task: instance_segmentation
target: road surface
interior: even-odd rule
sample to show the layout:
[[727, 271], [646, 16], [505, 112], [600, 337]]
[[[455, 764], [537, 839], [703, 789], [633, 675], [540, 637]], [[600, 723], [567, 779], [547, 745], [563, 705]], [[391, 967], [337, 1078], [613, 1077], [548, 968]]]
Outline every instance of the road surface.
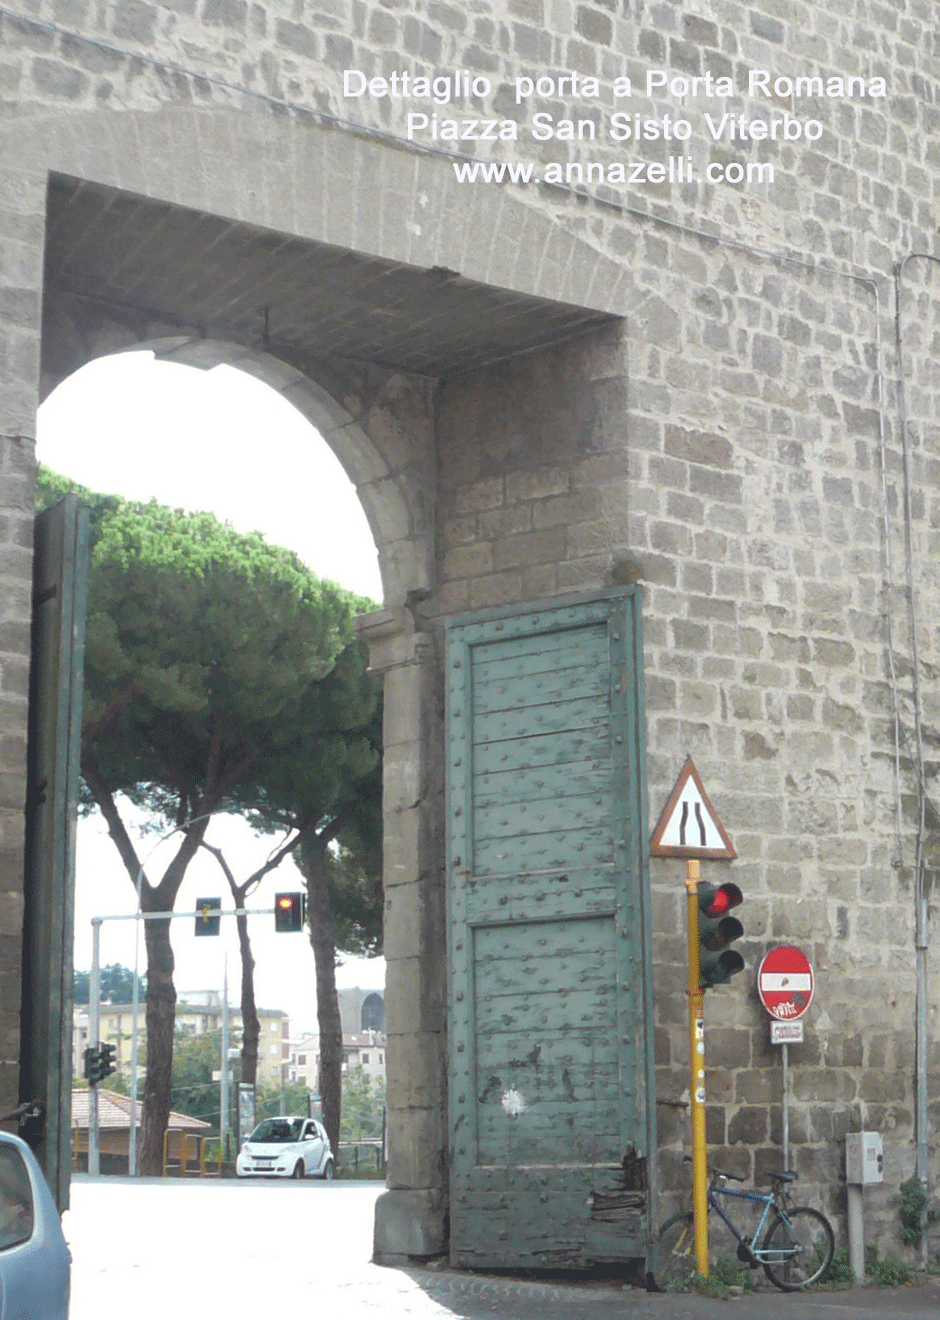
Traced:
[[758, 1320], [899, 1320], [936, 1320], [940, 1313], [940, 1279], [921, 1289], [856, 1289], [835, 1293], [785, 1295], [773, 1289], [726, 1303], [693, 1295], [655, 1295], [614, 1282], [566, 1284], [467, 1274], [444, 1268], [389, 1269], [371, 1264], [373, 1207], [383, 1188], [377, 1183], [259, 1182], [101, 1178], [76, 1177], [65, 1225], [73, 1256], [72, 1320], [100, 1320], [102, 1313], [134, 1320], [282, 1320], [290, 1315], [328, 1320]]

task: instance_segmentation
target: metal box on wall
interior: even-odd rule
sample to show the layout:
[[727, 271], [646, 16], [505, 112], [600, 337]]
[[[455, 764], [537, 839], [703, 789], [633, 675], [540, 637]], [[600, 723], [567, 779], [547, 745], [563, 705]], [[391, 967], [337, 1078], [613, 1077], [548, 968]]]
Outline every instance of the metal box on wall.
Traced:
[[870, 1185], [883, 1183], [883, 1145], [881, 1133], [865, 1131], [856, 1133], [849, 1133], [846, 1137], [846, 1179], [848, 1183], [858, 1185]]

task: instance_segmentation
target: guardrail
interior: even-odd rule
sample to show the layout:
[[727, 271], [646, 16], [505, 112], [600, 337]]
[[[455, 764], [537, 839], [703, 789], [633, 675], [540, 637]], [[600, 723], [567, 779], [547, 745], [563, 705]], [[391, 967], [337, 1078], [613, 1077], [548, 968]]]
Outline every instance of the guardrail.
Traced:
[[201, 1177], [221, 1177], [224, 1163], [223, 1143], [220, 1137], [203, 1137], [201, 1141], [199, 1160], [199, 1169]]
[[[384, 1143], [381, 1138], [364, 1138], [359, 1140], [339, 1143], [338, 1164], [346, 1168], [350, 1167], [356, 1170], [360, 1169], [360, 1150], [368, 1154], [370, 1165], [373, 1155], [376, 1172], [382, 1173], [385, 1161]], [[352, 1151], [352, 1161], [348, 1160], [345, 1155]]]

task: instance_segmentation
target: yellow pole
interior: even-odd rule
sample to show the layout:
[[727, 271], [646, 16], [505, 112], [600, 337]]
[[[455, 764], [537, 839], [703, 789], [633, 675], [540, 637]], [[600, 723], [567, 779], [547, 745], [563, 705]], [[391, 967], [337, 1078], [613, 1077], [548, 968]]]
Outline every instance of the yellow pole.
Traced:
[[693, 1202], [697, 1273], [701, 1276], [708, 1276], [707, 1181], [705, 1123], [705, 1055], [704, 1032], [704, 994], [700, 988], [698, 887], [700, 876], [699, 860], [691, 858], [687, 860], [686, 888], [687, 892], [688, 959], [689, 977], [688, 987], [690, 1043], [690, 1100], [693, 1172]]

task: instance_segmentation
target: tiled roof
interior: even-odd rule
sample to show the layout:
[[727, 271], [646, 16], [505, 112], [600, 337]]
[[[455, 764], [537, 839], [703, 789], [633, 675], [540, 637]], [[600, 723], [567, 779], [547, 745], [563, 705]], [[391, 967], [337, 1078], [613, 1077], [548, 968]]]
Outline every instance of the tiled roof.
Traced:
[[[106, 1090], [98, 1087], [99, 1129], [128, 1129], [130, 1125], [129, 1114], [131, 1097]], [[89, 1126], [90, 1092], [85, 1089], [72, 1091], [72, 1108], [71, 1127], [85, 1129]], [[171, 1110], [168, 1126], [172, 1129], [193, 1131], [212, 1128], [210, 1123]], [[143, 1106], [138, 1099], [137, 1120], [139, 1125]]]

